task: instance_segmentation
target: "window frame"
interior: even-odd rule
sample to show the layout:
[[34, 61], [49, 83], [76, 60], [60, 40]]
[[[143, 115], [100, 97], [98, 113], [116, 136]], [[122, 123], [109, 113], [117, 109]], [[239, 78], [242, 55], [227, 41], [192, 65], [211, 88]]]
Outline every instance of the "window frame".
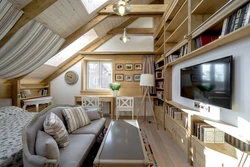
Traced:
[[[86, 60], [86, 68], [85, 66], [86, 74], [85, 72], [86, 76], [85, 78], [86, 80], [85, 85], [86, 91], [106, 91], [110, 89], [108, 88], [101, 88], [101, 82], [102, 82], [100, 74], [101, 74], [101, 63], [110, 63], [111, 65], [111, 83], [113, 80], [113, 61], [111, 60]], [[94, 63], [92, 62], [98, 62], [99, 66], [99, 77], [98, 82], [99, 88], [93, 89], [89, 88], [89, 83], [88, 85], [89, 79], [89, 68], [88, 63], [92, 63], [90, 62]]]

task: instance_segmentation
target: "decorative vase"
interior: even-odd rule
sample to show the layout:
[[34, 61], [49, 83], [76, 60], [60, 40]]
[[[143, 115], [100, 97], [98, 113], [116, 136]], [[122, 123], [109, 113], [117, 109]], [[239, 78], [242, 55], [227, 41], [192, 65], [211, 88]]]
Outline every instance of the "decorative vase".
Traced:
[[118, 92], [118, 90], [113, 90], [113, 96], [116, 97]]

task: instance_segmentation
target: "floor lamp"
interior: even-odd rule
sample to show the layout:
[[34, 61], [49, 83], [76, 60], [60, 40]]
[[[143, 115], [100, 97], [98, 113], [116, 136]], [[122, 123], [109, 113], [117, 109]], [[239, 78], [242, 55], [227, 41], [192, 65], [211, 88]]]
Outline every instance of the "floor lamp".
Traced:
[[153, 107], [149, 92], [149, 87], [154, 86], [155, 84], [155, 79], [153, 74], [141, 74], [140, 81], [140, 86], [146, 86], [146, 90], [145, 90], [143, 98], [141, 102], [137, 116], [137, 120], [139, 116], [142, 108], [143, 103], [145, 103], [146, 97], [147, 95], [148, 97], [149, 103], [151, 112], [152, 112], [154, 119], [155, 124], [157, 129], [158, 129], [158, 125], [157, 124], [155, 115], [153, 109]]

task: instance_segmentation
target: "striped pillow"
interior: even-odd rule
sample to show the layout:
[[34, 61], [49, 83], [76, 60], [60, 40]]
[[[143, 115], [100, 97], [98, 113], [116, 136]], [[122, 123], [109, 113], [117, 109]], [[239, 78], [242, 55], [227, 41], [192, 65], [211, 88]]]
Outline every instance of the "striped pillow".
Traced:
[[62, 112], [64, 116], [67, 123], [67, 128], [69, 133], [70, 133], [75, 130], [88, 124], [91, 123], [91, 122], [86, 112], [85, 112], [83, 107], [74, 107], [70, 108], [62, 109]]
[[69, 136], [67, 131], [63, 123], [58, 116], [51, 112], [47, 115], [43, 125], [44, 129], [45, 132], [53, 137], [57, 143], [60, 148], [65, 148], [69, 143]]

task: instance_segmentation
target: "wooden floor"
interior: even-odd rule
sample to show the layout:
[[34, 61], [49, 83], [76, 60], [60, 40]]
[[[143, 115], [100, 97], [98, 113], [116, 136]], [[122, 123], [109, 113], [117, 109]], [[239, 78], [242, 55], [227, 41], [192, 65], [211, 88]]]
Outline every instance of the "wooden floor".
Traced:
[[[191, 167], [188, 163], [182, 151], [173, 141], [170, 136], [168, 132], [163, 130], [163, 127], [158, 124], [159, 126], [159, 130], [157, 130], [154, 124], [155, 123], [147, 123], [149, 122], [142, 119], [144, 118], [139, 118], [138, 122], [139, 122], [140, 127], [145, 130], [150, 144], [155, 157], [158, 165], [158, 167]], [[107, 119], [106, 126], [107, 128], [110, 122], [110, 117], [106, 117]]]

